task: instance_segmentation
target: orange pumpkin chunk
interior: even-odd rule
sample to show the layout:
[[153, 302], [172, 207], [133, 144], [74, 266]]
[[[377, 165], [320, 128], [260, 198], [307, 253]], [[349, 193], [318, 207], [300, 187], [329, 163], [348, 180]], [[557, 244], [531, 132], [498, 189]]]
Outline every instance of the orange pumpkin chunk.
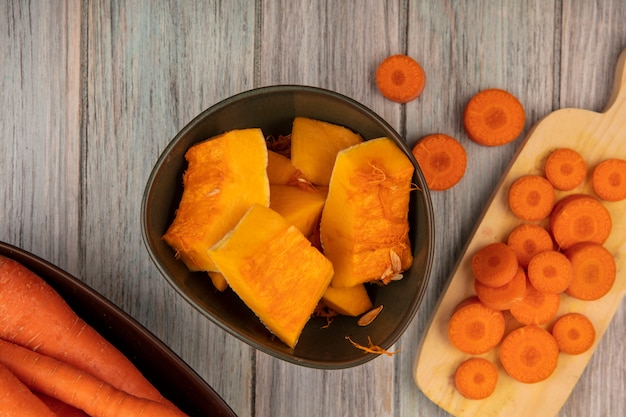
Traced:
[[[334, 265], [335, 273], [331, 285], [338, 287], [349, 287], [365, 282], [385, 279], [409, 268], [413, 260], [408, 232], [409, 228], [408, 217], [411, 184], [414, 168], [407, 156], [389, 138], [378, 138], [353, 146], [338, 153], [329, 186], [327, 199], [322, 214], [320, 229], [320, 238], [324, 253]], [[397, 263], [393, 258], [399, 258]]]
[[343, 315], [355, 317], [370, 310], [373, 306], [364, 284], [360, 284], [352, 287], [335, 287], [329, 286], [321, 299], [325, 304], [336, 312]]
[[192, 146], [185, 154], [188, 165], [183, 177], [184, 190], [175, 218], [163, 237], [164, 241], [174, 249], [176, 254], [191, 271], [217, 271], [206, 251], [239, 221], [242, 215], [254, 204], [269, 205], [269, 183], [266, 170], [267, 164], [267, 149], [262, 130], [255, 128], [249, 129], [233, 130]]
[[294, 348], [304, 327], [308, 321], [329, 284], [333, 274], [332, 264], [312, 245], [300, 231], [272, 209], [259, 205], [253, 205], [236, 226], [227, 235], [207, 252], [232, 289], [259, 318], [269, 330], [290, 347]]

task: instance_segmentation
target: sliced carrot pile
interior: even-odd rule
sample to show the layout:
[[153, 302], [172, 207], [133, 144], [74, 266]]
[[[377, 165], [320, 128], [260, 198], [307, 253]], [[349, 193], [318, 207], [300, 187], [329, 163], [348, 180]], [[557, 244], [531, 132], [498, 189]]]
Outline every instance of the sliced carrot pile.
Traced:
[[599, 244], [590, 242], [583, 242], [570, 247], [564, 252], [572, 264], [573, 275], [572, 280], [566, 291], [567, 294], [575, 298], [583, 300], [596, 300], [602, 297], [610, 291], [616, 279], [616, 266], [614, 257], [605, 247]]
[[626, 160], [614, 158], [602, 161], [594, 168], [592, 176], [592, 186], [595, 193], [603, 200], [613, 202], [626, 199]]
[[519, 381], [525, 383], [534, 383], [542, 381], [548, 378], [554, 371], [558, 363], [559, 353], [559, 348], [555, 339], [549, 332], [539, 327], [533, 325], [529, 325], [514, 330], [506, 336], [502, 342], [500, 350], [500, 360], [504, 369], [510, 376]]
[[556, 198], [554, 189], [551, 183], [545, 178], [541, 176], [529, 174], [518, 178], [511, 184], [508, 194], [509, 209], [519, 218], [526, 221], [536, 221], [545, 219], [549, 216], [554, 206]]
[[544, 293], [539, 291], [529, 282], [527, 282], [523, 299], [512, 306], [509, 310], [511, 314], [519, 323], [527, 325], [542, 325], [547, 323], [555, 317], [559, 308], [561, 299], [559, 294]]
[[585, 179], [587, 171], [587, 165], [581, 154], [570, 148], [559, 148], [550, 153], [545, 163], [544, 168], [545, 176], [551, 183], [556, 190], [567, 191], [572, 190], [581, 184]]
[[540, 292], [558, 294], [565, 291], [568, 287], [573, 277], [573, 269], [570, 261], [563, 253], [553, 250], [538, 253], [530, 259], [527, 272], [528, 278], [532, 285]]
[[504, 316], [502, 312], [488, 307], [479, 302], [474, 302], [457, 309], [452, 315], [448, 325], [448, 335], [451, 342], [456, 348], [465, 353], [472, 354], [481, 354], [487, 352], [499, 344], [504, 334], [505, 326]]
[[425, 88], [426, 82], [426, 76], [424, 71], [420, 64], [412, 58], [406, 55], [400, 54], [396, 54], [388, 57], [379, 64], [376, 73], [376, 83], [379, 90], [383, 96], [392, 101], [400, 103], [407, 103], [419, 97]]
[[491, 287], [483, 284], [477, 280], [474, 281], [474, 289], [479, 300], [488, 307], [498, 310], [508, 310], [515, 304], [523, 299], [527, 281], [527, 277], [523, 268], [519, 267], [518, 271], [510, 282], [500, 287]]
[[489, 397], [495, 390], [498, 379], [498, 370], [494, 363], [486, 359], [477, 357], [473, 357], [462, 362], [457, 368], [454, 375], [455, 386], [463, 396], [469, 399], [483, 399]]
[[513, 94], [501, 89], [487, 89], [479, 92], [471, 98], [464, 109], [463, 118], [464, 128], [469, 138], [479, 144], [487, 146], [497, 146], [506, 144], [516, 139], [524, 129], [525, 119], [525, 111], [519, 100]]
[[523, 223], [513, 229], [509, 234], [507, 241], [508, 246], [513, 250], [521, 267], [527, 267], [528, 263], [533, 256], [538, 253], [547, 250], [554, 250], [554, 244], [550, 233], [543, 227], [535, 224], [527, 223]]
[[557, 203], [550, 217], [550, 228], [554, 239], [557, 245], [561, 249], [565, 249], [579, 242], [593, 242], [601, 244], [605, 242], [611, 232], [612, 226], [612, 221], [610, 213], [599, 200], [589, 195], [583, 195], [577, 194], [568, 196]]
[[582, 314], [573, 312], [564, 315], [558, 318], [554, 324], [552, 329], [552, 333], [557, 342], [560, 351], [567, 354], [576, 355], [584, 353], [592, 347], [596, 336], [595, 327], [588, 317]]
[[465, 173], [467, 162], [467, 158], [465, 149], [459, 141], [452, 137], [444, 134], [431, 134], [420, 139], [411, 150], [421, 168], [429, 188], [433, 190], [441, 191], [451, 188], [459, 182]]
[[518, 263], [514, 251], [507, 245], [500, 242], [497, 242], [487, 245], [477, 251], [472, 259], [472, 269], [476, 279], [485, 285], [493, 287], [500, 287], [510, 282], [518, 271]]

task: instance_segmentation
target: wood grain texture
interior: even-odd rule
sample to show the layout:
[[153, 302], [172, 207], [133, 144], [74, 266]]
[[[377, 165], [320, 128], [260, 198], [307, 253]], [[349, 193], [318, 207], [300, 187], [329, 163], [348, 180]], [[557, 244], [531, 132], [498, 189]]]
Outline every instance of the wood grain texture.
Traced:
[[[475, 91], [494, 86], [508, 89], [520, 98], [528, 112], [527, 128], [552, 111], [565, 106], [600, 111], [609, 99], [616, 57], [626, 45], [626, 3], [621, 0], [441, 1], [395, 0], [315, 0], [91, 1], [46, 2], [39, 0], [7, 0], [0, 5], [0, 194], [3, 202], [0, 220], [0, 239], [36, 253], [82, 279], [145, 325], [191, 365], [242, 416], [445, 416], [449, 415], [422, 394], [412, 378], [412, 362], [422, 333], [449, 276], [493, 190], [522, 141], [492, 150], [468, 143], [459, 119], [465, 102]], [[465, 179], [451, 190], [432, 194], [437, 226], [436, 259], [427, 294], [415, 320], [395, 347], [401, 351], [393, 357], [382, 357], [357, 368], [338, 371], [319, 371], [281, 362], [252, 349], [221, 330], [186, 304], [166, 283], [148, 257], [141, 238], [139, 222], [141, 196], [153, 163], [177, 131], [204, 109], [233, 94], [259, 86], [289, 83], [307, 84], [334, 90], [356, 99], [377, 112], [413, 144], [420, 136], [437, 131], [459, 137], [466, 146], [469, 162]], [[562, 417], [626, 415], [626, 308], [622, 302], [589, 364], [558, 416]], [[427, 74], [427, 86], [421, 98], [405, 106], [387, 101], [377, 92], [373, 77], [377, 64], [387, 55], [406, 52], [422, 63]]]

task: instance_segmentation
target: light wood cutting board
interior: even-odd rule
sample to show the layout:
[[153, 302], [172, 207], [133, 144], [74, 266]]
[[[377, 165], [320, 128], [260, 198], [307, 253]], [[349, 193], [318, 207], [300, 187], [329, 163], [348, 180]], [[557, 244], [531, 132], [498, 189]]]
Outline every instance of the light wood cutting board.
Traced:
[[455, 349], [447, 338], [447, 322], [454, 308], [460, 301], [474, 294], [470, 259], [478, 249], [489, 243], [506, 240], [509, 232], [521, 222], [507, 208], [507, 194], [510, 184], [521, 175], [532, 173], [543, 175], [543, 165], [549, 152], [559, 147], [569, 147], [581, 152], [589, 167], [586, 183], [571, 192], [558, 192], [557, 197], [578, 192], [592, 193], [589, 180], [591, 171], [598, 162], [611, 157], [626, 159], [626, 48], [620, 56], [617, 66], [613, 91], [605, 110], [601, 113], [578, 109], [565, 109], [557, 110], [538, 122], [529, 133], [488, 204], [471, 237], [444, 291], [418, 350], [414, 365], [414, 376], [416, 383], [426, 396], [454, 416], [508, 417], [525, 416], [555, 416], [567, 399], [591, 357], [599, 341], [619, 306], [626, 292], [626, 201], [604, 203], [612, 215], [613, 229], [604, 246], [614, 255], [617, 268], [617, 278], [612, 290], [600, 300], [584, 302], [563, 295], [559, 315], [571, 311], [577, 311], [587, 315], [595, 325], [597, 334], [596, 342], [590, 351], [576, 356], [561, 354], [557, 368], [548, 380], [534, 384], [522, 384], [509, 377], [500, 366], [496, 350], [480, 356], [493, 360], [499, 367], [499, 381], [495, 392], [486, 400], [467, 400], [456, 391], [452, 378], [457, 365], [469, 356]]

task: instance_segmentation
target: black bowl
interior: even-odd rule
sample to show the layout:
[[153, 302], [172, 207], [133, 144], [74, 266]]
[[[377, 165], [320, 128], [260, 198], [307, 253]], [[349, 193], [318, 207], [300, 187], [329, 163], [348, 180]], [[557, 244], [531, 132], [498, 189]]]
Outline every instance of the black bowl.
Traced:
[[[433, 260], [434, 226], [432, 207], [429, 192], [424, 178], [407, 145], [393, 128], [374, 112], [353, 100], [337, 93], [313, 87], [284, 85], [259, 88], [235, 95], [207, 109], [181, 130], [161, 154], [148, 180], [142, 203], [142, 233], [147, 248], [157, 267], [174, 288], [191, 304], [220, 327], [257, 349], [289, 362], [316, 368], [344, 368], [364, 363], [374, 358], [376, 354], [367, 354], [351, 345], [346, 336], [363, 345], [367, 345], [369, 336], [375, 345], [388, 349], [395, 343], [415, 316], [425, 291]], [[306, 326], [295, 349], [291, 349], [271, 334], [231, 289], [224, 292], [216, 291], [206, 273], [191, 273], [182, 262], [175, 259], [173, 251], [161, 238], [172, 221], [182, 194], [182, 176], [187, 164], [183, 156], [191, 145], [229, 130], [255, 127], [261, 128], [266, 136], [290, 134], [293, 120], [296, 116], [307, 117], [345, 126], [361, 134], [366, 140], [384, 136], [389, 137], [411, 160], [416, 169], [413, 179], [416, 190], [412, 192], [410, 203], [410, 238], [414, 254], [414, 264], [404, 275], [404, 279], [382, 287], [371, 285], [371, 296], [375, 305], [384, 304], [383, 311], [373, 323], [365, 327], [359, 327], [353, 317], [337, 317], [328, 328], [323, 328], [327, 321], [321, 318], [312, 318]]]
[[191, 417], [215, 416], [220, 417], [236, 417], [236, 415], [218, 394], [180, 358], [145, 328], [109, 301], [82, 282], [54, 265], [26, 251], [9, 244], [0, 242], [0, 254], [20, 263], [35, 273], [56, 290], [76, 313], [131, 360], [149, 381], [166, 397]]

